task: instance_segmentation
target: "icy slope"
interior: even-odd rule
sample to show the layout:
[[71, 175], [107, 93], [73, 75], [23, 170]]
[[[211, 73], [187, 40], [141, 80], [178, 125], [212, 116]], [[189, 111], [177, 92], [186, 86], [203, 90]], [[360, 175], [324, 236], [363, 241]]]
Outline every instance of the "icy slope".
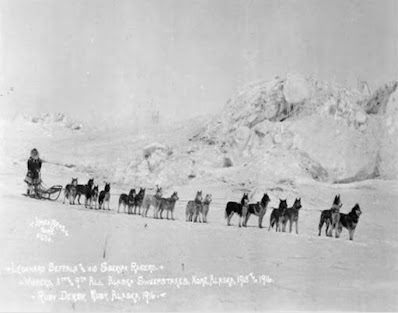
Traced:
[[357, 181], [376, 177], [389, 178], [397, 178], [397, 143], [395, 134], [397, 109], [396, 98], [397, 83], [392, 83], [382, 87], [370, 96], [366, 93], [346, 89], [340, 86], [294, 75], [289, 75], [285, 78], [276, 78], [271, 81], [253, 83], [244, 88], [227, 102], [222, 113], [205, 126], [194, 138], [197, 141], [217, 145], [236, 165], [248, 162], [254, 157], [275, 154], [279, 156], [279, 162], [266, 164], [261, 162], [257, 165], [270, 175], [275, 171], [279, 173], [284, 171], [304, 177], [311, 177], [316, 180], [332, 182]]

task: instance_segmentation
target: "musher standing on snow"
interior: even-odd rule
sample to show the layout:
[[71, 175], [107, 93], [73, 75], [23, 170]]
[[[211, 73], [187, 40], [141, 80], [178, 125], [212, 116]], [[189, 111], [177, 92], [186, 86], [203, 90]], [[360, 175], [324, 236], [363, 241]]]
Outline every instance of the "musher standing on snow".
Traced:
[[[41, 183], [41, 176], [40, 172], [42, 163], [42, 160], [40, 159], [38, 150], [34, 148], [34, 149], [31, 150], [30, 158], [28, 159], [27, 164], [28, 171], [24, 181], [28, 184], [28, 189], [27, 193], [29, 196], [36, 195], [37, 186]], [[33, 192], [34, 189], [34, 194]]]

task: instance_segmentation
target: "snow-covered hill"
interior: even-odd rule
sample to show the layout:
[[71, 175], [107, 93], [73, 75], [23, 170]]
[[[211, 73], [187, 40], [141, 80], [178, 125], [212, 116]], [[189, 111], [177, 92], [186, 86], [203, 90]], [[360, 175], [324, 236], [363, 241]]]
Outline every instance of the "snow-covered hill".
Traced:
[[[276, 78], [271, 81], [254, 83], [246, 87], [228, 101], [222, 113], [204, 127], [193, 139], [199, 141], [217, 145], [237, 165], [244, 163], [252, 163], [266, 177], [273, 176], [274, 172], [284, 176], [311, 177], [317, 181], [340, 182], [356, 181], [378, 177], [392, 179], [398, 178], [398, 160], [397, 149], [398, 145], [396, 131], [398, 108], [396, 100], [397, 94], [397, 82], [383, 86], [371, 95], [353, 90], [349, 90], [337, 85], [289, 74], [286, 78]], [[256, 165], [250, 160], [259, 160]]]

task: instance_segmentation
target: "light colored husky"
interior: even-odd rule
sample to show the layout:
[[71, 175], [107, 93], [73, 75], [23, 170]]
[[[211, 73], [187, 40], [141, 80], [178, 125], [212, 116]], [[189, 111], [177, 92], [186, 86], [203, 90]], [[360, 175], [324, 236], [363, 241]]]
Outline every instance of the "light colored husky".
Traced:
[[171, 212], [171, 219], [174, 220], [173, 214], [175, 206], [177, 200], [179, 200], [177, 192], [173, 192], [173, 193], [170, 198], [161, 198], [161, 203], [160, 201], [159, 209], [160, 219], [162, 219], [162, 214], [165, 209], [167, 212], [167, 219], [169, 219], [169, 212]]
[[75, 200], [77, 193], [78, 178], [72, 178], [72, 179], [71, 183], [66, 185], [64, 191], [64, 199], [63, 203], [65, 203], [65, 200], [68, 199], [70, 204], [73, 205], [75, 204]]
[[162, 188], [157, 186], [156, 187], [156, 194], [154, 195], [145, 195], [144, 198], [142, 206], [143, 206], [142, 217], [147, 217], [147, 214], [150, 207], [153, 206], [154, 210], [154, 218], [157, 218], [158, 209], [161, 201], [162, 193]]
[[202, 207], [202, 199], [203, 199], [202, 195], [202, 191], [198, 191], [197, 193], [194, 201], [188, 201], [186, 208], [186, 221], [193, 221], [193, 217], [195, 213], [201, 211]]
[[[203, 201], [201, 209], [202, 221], [203, 223], [207, 223], [207, 216], [209, 211], [209, 207], [212, 200], [212, 195], [210, 194], [206, 194], [205, 200]], [[195, 222], [196, 220], [196, 215], [195, 217]], [[199, 218], [199, 223], [200, 221], [200, 216]]]

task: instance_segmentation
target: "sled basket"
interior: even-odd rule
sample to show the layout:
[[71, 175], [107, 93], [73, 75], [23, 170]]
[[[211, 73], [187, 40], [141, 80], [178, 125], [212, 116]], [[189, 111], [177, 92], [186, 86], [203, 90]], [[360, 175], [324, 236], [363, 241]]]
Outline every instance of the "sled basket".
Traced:
[[54, 201], [56, 201], [59, 197], [63, 188], [62, 185], [56, 185], [49, 187], [48, 187], [42, 182], [37, 186], [36, 190], [33, 195], [29, 195], [32, 197], [40, 199], [44, 199]]

